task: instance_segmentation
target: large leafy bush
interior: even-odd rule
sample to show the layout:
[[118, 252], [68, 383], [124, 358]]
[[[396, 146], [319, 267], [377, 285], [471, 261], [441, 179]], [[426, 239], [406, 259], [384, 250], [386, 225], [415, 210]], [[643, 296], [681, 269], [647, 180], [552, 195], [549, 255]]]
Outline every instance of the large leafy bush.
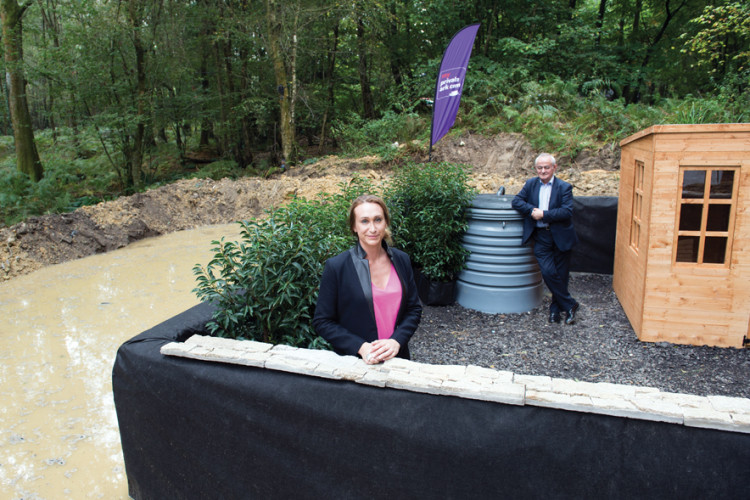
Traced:
[[370, 183], [364, 179], [356, 178], [337, 195], [322, 195], [316, 200], [295, 199], [286, 206], [268, 211], [265, 218], [242, 222], [241, 241], [214, 241], [214, 257], [206, 266], [196, 265], [193, 270], [197, 278], [197, 287], [193, 290], [201, 300], [215, 303], [218, 307], [207, 327], [214, 336], [249, 339], [309, 348], [328, 348], [327, 343], [315, 334], [311, 321], [317, 299], [319, 283], [325, 260], [343, 251], [353, 243], [346, 222], [347, 211], [351, 200], [360, 194], [373, 191]]
[[386, 198], [391, 214], [395, 245], [407, 252], [413, 262], [428, 279], [435, 281], [449, 281], [455, 279], [464, 266], [468, 252], [460, 242], [468, 224], [465, 217], [465, 210], [471, 203], [476, 193], [468, 184], [468, 167], [461, 165], [444, 162], [420, 164], [410, 162], [396, 172], [387, 190]]

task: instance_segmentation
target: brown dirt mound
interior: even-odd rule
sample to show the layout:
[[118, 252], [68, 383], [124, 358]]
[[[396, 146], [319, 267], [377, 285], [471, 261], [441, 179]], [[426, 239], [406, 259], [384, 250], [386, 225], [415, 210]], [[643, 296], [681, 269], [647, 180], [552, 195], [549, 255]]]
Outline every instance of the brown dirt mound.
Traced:
[[[260, 178], [224, 179], [217, 181], [206, 179], [183, 180], [145, 192], [82, 208], [68, 214], [53, 214], [30, 218], [23, 222], [0, 230], [0, 279], [8, 280], [45, 266], [112, 250], [146, 237], [207, 225], [228, 223], [261, 215], [265, 209], [281, 205], [295, 195], [310, 198], [321, 192], [334, 192], [355, 173], [368, 177], [377, 184], [385, 180], [392, 172], [374, 156], [353, 159], [330, 156], [313, 163], [297, 166], [285, 173], [266, 179]], [[502, 185], [509, 194], [518, 191], [527, 177], [533, 176], [532, 162], [537, 154], [521, 134], [502, 134], [492, 137], [465, 134], [445, 137], [433, 150], [433, 160], [460, 163], [472, 166], [471, 185], [483, 193], [496, 192]], [[576, 196], [617, 196], [619, 177], [619, 149], [605, 148], [599, 151], [582, 153], [575, 161], [560, 159], [559, 177], [573, 183]]]

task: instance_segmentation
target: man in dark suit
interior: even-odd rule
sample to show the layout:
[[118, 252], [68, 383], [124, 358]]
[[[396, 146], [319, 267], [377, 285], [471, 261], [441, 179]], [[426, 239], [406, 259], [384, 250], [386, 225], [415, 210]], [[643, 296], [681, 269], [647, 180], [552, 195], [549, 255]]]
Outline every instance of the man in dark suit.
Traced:
[[571, 296], [568, 289], [571, 249], [578, 241], [572, 222], [573, 208], [572, 185], [554, 176], [557, 166], [556, 160], [551, 154], [541, 153], [535, 161], [537, 176], [528, 180], [522, 189], [513, 199], [511, 206], [524, 216], [523, 245], [533, 241], [533, 248], [544, 282], [552, 294], [552, 300], [549, 311], [549, 323], [559, 323], [565, 313], [565, 324], [573, 324], [580, 304]]

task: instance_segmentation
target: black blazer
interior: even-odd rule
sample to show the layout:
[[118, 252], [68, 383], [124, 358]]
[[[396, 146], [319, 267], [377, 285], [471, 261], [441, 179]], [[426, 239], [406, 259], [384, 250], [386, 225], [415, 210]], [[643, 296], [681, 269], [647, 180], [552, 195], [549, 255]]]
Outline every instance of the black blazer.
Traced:
[[[378, 336], [373, 304], [370, 274], [365, 252], [358, 243], [354, 247], [326, 261], [313, 320], [313, 325], [317, 333], [329, 342], [337, 353], [343, 355], [358, 355], [358, 351], [363, 343], [377, 340]], [[389, 247], [383, 243], [401, 281], [402, 298], [392, 339], [400, 343], [398, 357], [409, 359], [408, 342], [419, 325], [422, 309], [418, 296], [410, 260], [407, 254], [402, 251]]]
[[[544, 212], [543, 222], [549, 224], [551, 233], [556, 246], [560, 251], [568, 251], [579, 241], [572, 224], [573, 208], [572, 185], [558, 178], [554, 177], [548, 210]], [[538, 222], [531, 217], [532, 210], [539, 207], [539, 189], [542, 182], [537, 176], [526, 181], [524, 188], [512, 199], [512, 207], [524, 216], [524, 224], [522, 241], [524, 245], [528, 243]]]

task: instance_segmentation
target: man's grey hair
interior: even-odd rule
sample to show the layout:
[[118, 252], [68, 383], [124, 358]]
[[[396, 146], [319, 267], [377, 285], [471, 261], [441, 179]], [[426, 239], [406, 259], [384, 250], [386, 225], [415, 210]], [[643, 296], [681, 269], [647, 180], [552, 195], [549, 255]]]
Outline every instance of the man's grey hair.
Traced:
[[535, 160], [534, 165], [536, 166], [540, 160], [545, 159], [549, 159], [552, 163], [552, 164], [556, 166], [557, 165], [555, 157], [551, 154], [547, 153], [541, 153]]

